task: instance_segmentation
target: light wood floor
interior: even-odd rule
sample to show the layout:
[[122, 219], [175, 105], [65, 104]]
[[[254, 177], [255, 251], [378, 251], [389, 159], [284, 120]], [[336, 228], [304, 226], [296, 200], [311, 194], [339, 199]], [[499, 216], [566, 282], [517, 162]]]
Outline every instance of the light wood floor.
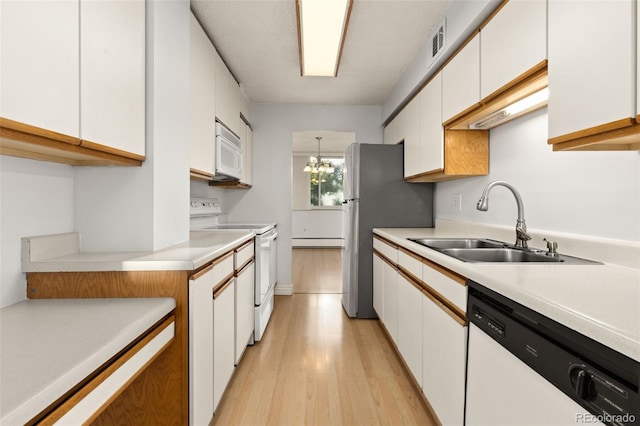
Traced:
[[342, 269], [341, 248], [296, 248], [292, 250], [292, 273], [293, 289], [294, 293], [342, 293]]
[[217, 410], [215, 425], [428, 425], [435, 424], [422, 404], [419, 396], [384, 334], [378, 320], [354, 320], [347, 317], [342, 308], [340, 294], [295, 294], [291, 296], [276, 296], [275, 309], [262, 341], [247, 349]]

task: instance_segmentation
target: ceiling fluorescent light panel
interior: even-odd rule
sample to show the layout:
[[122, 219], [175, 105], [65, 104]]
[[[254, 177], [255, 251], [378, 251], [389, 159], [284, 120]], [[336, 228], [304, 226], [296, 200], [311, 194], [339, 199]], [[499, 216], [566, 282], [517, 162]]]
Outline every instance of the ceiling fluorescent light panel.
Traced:
[[353, 0], [296, 0], [300, 49], [301, 72], [303, 76], [336, 76]]

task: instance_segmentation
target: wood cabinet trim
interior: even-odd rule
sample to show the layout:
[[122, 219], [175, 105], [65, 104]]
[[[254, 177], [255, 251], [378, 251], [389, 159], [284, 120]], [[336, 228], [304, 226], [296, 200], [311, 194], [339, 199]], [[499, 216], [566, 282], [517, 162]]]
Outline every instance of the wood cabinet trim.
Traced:
[[83, 146], [80, 139], [4, 118], [0, 118], [0, 153], [6, 155], [78, 166], [104, 166], [108, 165], [123, 166], [141, 166], [144, 157], [138, 158], [133, 158], [102, 150], [97, 150], [90, 146]]
[[100, 143], [93, 142], [83, 139], [80, 140], [80, 145], [87, 148], [97, 151], [103, 152], [130, 159], [140, 161], [145, 161], [145, 156], [114, 148], [100, 144]]
[[373, 238], [378, 240], [383, 243], [389, 246], [393, 249], [397, 249], [400, 247], [395, 243], [394, 243], [390, 240], [377, 234], [375, 234], [374, 233]]
[[199, 270], [198, 271], [190, 276], [189, 279], [194, 281], [200, 278], [214, 268], [214, 264], [210, 264]]
[[215, 299], [219, 297], [234, 281], [235, 275], [232, 273], [229, 275], [217, 285], [214, 287], [213, 292], [213, 299]]
[[252, 257], [244, 263], [241, 267], [237, 269], [234, 275], [237, 277], [238, 276], [239, 276], [246, 271], [246, 270], [251, 264], [255, 263], [255, 261], [254, 257]]
[[245, 242], [240, 244], [239, 246], [234, 249], [237, 252], [241, 251], [244, 249], [248, 246], [255, 243], [254, 242], [253, 237], [252, 237]]
[[415, 253], [404, 247], [399, 247], [398, 249], [405, 254], [421, 262], [424, 258], [421, 256]]
[[389, 266], [396, 270], [398, 269], [398, 265], [394, 262], [388, 258], [382, 253], [375, 249], [373, 249], [373, 253], [379, 257]]
[[218, 187], [225, 189], [251, 189], [252, 185], [244, 183], [245, 182], [235, 181], [228, 181], [224, 182], [216, 181], [210, 181], [208, 185]]
[[640, 127], [634, 118], [626, 118], [619, 120], [560, 136], [549, 139], [548, 144], [553, 145], [553, 151], [574, 150], [640, 150]]
[[[203, 270], [207, 268], [212, 268], [226, 260], [229, 257], [234, 255], [234, 251], [233, 249], [230, 251], [226, 252], [222, 255], [214, 259], [195, 271], [194, 273], [189, 276], [192, 277], [197, 274], [198, 274]], [[202, 275], [197, 275], [200, 276]]]
[[[175, 315], [170, 314], [146, 331], [133, 342], [117, 354], [90, 376], [56, 402], [57, 406], [48, 408], [29, 422], [29, 424], [50, 425], [54, 424], [128, 361], [152, 340], [168, 327], [175, 324]], [[92, 422], [134, 381], [174, 340], [174, 336], [151, 358], [113, 395], [88, 419], [87, 424]]]
[[468, 322], [466, 318], [466, 314], [458, 309], [453, 309], [450, 305], [443, 303], [441, 299], [435, 295], [437, 292], [430, 287], [426, 286], [429, 288], [424, 288], [421, 290], [423, 295], [426, 297], [460, 325], [464, 327], [468, 325]]
[[438, 264], [434, 262], [427, 259], [423, 259], [423, 264], [433, 269], [437, 272], [441, 274], [446, 276], [454, 281], [459, 284], [466, 287], [467, 286], [467, 282], [466, 278]]
[[400, 266], [399, 265], [398, 270], [399, 274], [403, 277], [413, 286], [417, 289], [421, 291], [421, 292], [426, 290], [425, 289], [422, 283], [422, 280], [416, 277], [408, 271]]
[[418, 183], [427, 181], [424, 178], [428, 179], [432, 178], [434, 175], [438, 175], [444, 173], [444, 168], [437, 168], [439, 169], [434, 169], [429, 171], [414, 175], [405, 178], [405, 181], [410, 182]]
[[203, 171], [198, 169], [192, 168], [190, 168], [190, 177], [193, 179], [203, 180], [207, 180], [208, 181], [213, 179], [214, 175], [211, 173]]

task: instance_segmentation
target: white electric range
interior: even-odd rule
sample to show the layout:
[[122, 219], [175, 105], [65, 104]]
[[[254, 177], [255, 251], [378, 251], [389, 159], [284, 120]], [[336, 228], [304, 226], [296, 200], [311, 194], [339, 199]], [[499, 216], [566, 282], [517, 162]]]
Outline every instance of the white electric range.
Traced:
[[260, 342], [273, 310], [275, 286], [277, 281], [277, 223], [218, 223], [218, 217], [222, 213], [216, 198], [196, 198], [192, 197], [190, 203], [190, 226], [192, 231], [250, 230], [256, 234], [254, 247], [255, 267], [255, 317], [254, 340]]

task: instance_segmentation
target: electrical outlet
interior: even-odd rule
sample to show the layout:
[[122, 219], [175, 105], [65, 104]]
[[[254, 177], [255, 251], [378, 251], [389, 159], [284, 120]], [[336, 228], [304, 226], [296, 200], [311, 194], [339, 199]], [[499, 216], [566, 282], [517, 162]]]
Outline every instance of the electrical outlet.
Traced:
[[462, 209], [461, 194], [459, 193], [454, 193], [452, 199], [453, 202], [452, 203], [454, 210], [459, 211], [463, 210]]

